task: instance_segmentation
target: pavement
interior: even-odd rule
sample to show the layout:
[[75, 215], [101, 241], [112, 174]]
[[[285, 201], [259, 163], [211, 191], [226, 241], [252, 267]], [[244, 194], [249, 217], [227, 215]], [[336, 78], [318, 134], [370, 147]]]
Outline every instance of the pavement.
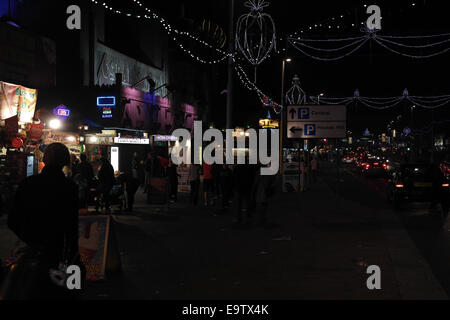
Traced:
[[[428, 263], [421, 254], [396, 215], [386, 207], [379, 208], [366, 201], [341, 193], [338, 186], [345, 183], [345, 179], [338, 178], [330, 165], [323, 163], [319, 180], [303, 193], [278, 194], [271, 199], [269, 209], [270, 226], [265, 228], [255, 225], [236, 227], [234, 223], [233, 208], [228, 212], [221, 212], [220, 207], [213, 208], [195, 207], [187, 204], [186, 196], [181, 195], [179, 203], [167, 206], [146, 205], [144, 194], [138, 193], [135, 212], [129, 215], [113, 214], [115, 230], [122, 262], [122, 272], [108, 275], [105, 281], [89, 284], [85, 299], [100, 300], [133, 299], [168, 300], [313, 300], [317, 299], [348, 300], [448, 299], [447, 294], [435, 277]], [[0, 259], [14, 245], [15, 239], [0, 219]], [[368, 290], [366, 283], [368, 278], [367, 267], [375, 264], [381, 268], [381, 290]]]

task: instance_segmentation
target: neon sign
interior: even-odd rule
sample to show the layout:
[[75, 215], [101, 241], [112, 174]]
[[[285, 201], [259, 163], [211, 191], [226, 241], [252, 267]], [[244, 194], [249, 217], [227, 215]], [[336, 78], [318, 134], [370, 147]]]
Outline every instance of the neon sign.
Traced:
[[116, 97], [114, 96], [99, 96], [101, 97], [97, 97], [97, 106], [100, 107], [115, 107], [116, 105]]
[[53, 110], [54, 115], [58, 117], [59, 118], [66, 118], [70, 117], [71, 113], [69, 109], [65, 106], [63, 105], [61, 105], [57, 107]]

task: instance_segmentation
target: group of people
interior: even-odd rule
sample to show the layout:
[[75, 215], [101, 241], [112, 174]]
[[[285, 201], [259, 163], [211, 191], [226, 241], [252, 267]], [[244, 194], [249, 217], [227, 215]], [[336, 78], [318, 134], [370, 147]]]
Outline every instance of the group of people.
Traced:
[[310, 185], [316, 182], [317, 181], [318, 171], [318, 159], [315, 157], [311, 158], [313, 159], [308, 159], [308, 157], [301, 157], [300, 162], [300, 191], [303, 192], [308, 190]]
[[[237, 165], [232, 168], [228, 165], [224, 164], [220, 165], [216, 164], [210, 165], [203, 162], [203, 166], [193, 164], [190, 168], [189, 180], [191, 186], [190, 201], [192, 205], [197, 206], [200, 198], [200, 189], [202, 189], [202, 198], [205, 207], [213, 206], [215, 201], [221, 199], [220, 206], [225, 212], [229, 207], [231, 202], [235, 202], [236, 222], [239, 224], [248, 223], [253, 217], [254, 211], [260, 216], [260, 223], [267, 224], [267, 213], [268, 201], [275, 191], [275, 176], [269, 176], [261, 175], [261, 165], [251, 165], [247, 164]], [[203, 185], [201, 182], [201, 176], [203, 176]]]

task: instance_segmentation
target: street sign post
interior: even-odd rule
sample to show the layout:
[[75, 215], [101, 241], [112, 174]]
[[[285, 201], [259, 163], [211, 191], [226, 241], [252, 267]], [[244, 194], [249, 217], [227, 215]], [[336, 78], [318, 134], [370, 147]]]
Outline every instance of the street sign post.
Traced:
[[287, 133], [289, 139], [314, 139], [337, 138], [346, 138], [346, 106], [292, 106], [288, 108], [288, 114]]

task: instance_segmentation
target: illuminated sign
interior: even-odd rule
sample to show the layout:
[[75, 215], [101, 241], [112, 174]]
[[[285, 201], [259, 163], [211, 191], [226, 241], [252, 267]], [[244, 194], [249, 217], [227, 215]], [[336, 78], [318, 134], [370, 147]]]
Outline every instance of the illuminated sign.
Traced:
[[58, 117], [59, 118], [66, 118], [70, 117], [70, 111], [66, 106], [62, 105], [61, 105], [57, 107], [53, 110], [54, 115]]
[[178, 141], [177, 137], [173, 136], [156, 135], [155, 137], [154, 135], [154, 141], [156, 142], [160, 142], [173, 141], [175, 141], [173, 142]]
[[267, 129], [278, 129], [279, 127], [279, 121], [277, 120], [265, 119], [261, 119], [259, 122], [259, 124], [260, 128]]
[[102, 118], [112, 118], [113, 116], [111, 107], [103, 107], [102, 112]]
[[115, 138], [114, 139], [114, 143], [119, 144], [131, 144], [142, 145], [146, 145], [150, 144], [150, 139], [132, 138], [121, 138], [117, 137]]
[[114, 96], [100, 96], [102, 97], [97, 97], [97, 106], [100, 107], [115, 107], [116, 105], [116, 97]]

